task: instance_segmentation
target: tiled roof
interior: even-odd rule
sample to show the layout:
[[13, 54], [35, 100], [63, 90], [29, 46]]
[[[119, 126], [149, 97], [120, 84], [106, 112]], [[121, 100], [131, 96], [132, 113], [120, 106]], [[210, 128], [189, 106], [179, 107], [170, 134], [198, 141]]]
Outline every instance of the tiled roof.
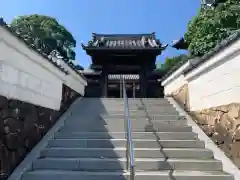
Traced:
[[164, 72], [160, 69], [156, 69], [154, 70], [150, 73], [149, 77], [159, 77], [159, 78], [163, 76], [164, 74]]
[[[13, 29], [2, 19], [4, 18], [0, 18], [0, 26], [4, 28], [9, 32], [12, 34], [28, 46], [28, 48], [32, 49], [40, 55], [45, 59], [47, 60], [51, 63], [56, 67], [66, 74], [70, 73], [54, 58], [52, 58], [48, 55], [43, 52], [39, 49], [36, 48], [34, 44], [30, 44], [21, 37], [17, 32], [13, 31]], [[72, 62], [68, 59], [61, 59], [64, 61], [68, 64], [70, 68], [74, 70], [76, 73], [84, 79], [87, 79], [79, 72], [78, 71], [79, 67], [77, 66]]]
[[201, 5], [204, 9], [205, 6], [215, 6], [216, 7], [219, 3], [227, 1], [225, 0], [201, 0]]
[[167, 45], [163, 46], [162, 45], [158, 39], [156, 39], [155, 33], [149, 34], [115, 34], [111, 35], [105, 34], [97, 34], [93, 33], [93, 39], [89, 42], [87, 46], [86, 46], [82, 44], [83, 49], [89, 48], [108, 49], [154, 49], [152, 48], [160, 49], [164, 49], [168, 46]]
[[211, 5], [217, 1], [215, 0], [201, 0], [201, 5]]
[[178, 40], [174, 40], [172, 44], [172, 47], [178, 49], [182, 49], [187, 50], [188, 48], [187, 42], [186, 44], [184, 37], [183, 39], [183, 37]]
[[82, 74], [87, 76], [88, 75], [100, 75], [101, 73], [101, 71], [96, 71], [92, 69], [89, 68], [89, 69], [82, 70], [80, 71]]

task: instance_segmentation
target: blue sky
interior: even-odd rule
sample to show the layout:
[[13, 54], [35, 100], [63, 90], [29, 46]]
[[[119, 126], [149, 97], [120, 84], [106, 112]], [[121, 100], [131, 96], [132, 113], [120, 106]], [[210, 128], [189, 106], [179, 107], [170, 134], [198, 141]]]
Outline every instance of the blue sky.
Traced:
[[[14, 17], [27, 14], [42, 14], [54, 17], [70, 31], [76, 39], [77, 43], [76, 51], [78, 63], [87, 68], [91, 62], [91, 60], [81, 48], [81, 42], [87, 43], [92, 38], [92, 32], [101, 33], [147, 33], [156, 32], [157, 37], [164, 43], [171, 43], [173, 39], [178, 39], [186, 32], [188, 23], [200, 7], [200, 0], [2, 0], [0, 8], [0, 15], [9, 23]], [[157, 61], [162, 62], [167, 56], [170, 57], [184, 52], [178, 51], [168, 46], [168, 49], [160, 56], [158, 56]]]

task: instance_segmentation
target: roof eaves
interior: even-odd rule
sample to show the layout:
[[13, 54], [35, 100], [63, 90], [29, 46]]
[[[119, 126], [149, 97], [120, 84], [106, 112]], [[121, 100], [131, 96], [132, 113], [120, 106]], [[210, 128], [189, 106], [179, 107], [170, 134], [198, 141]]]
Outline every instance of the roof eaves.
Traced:
[[82, 73], [85, 75], [101, 75], [102, 72], [101, 71], [91, 72], [87, 72], [83, 71]]
[[181, 37], [180, 39], [172, 41], [172, 45], [171, 46], [176, 49], [179, 50], [180, 49], [187, 50], [188, 48], [188, 46], [186, 42], [185, 41], [184, 37]]
[[100, 47], [92, 47], [84, 46], [83, 49], [86, 50], [108, 50], [112, 51], [117, 50], [117, 51], [120, 50], [124, 50], [128, 51], [137, 50], [135, 51], [140, 50], [150, 50], [154, 51], [155, 50], [163, 50], [168, 46], [164, 47], [166, 46], [162, 47], [154, 47], [150, 48], [150, 47], [143, 48], [137, 47], [139, 48], [116, 48]]

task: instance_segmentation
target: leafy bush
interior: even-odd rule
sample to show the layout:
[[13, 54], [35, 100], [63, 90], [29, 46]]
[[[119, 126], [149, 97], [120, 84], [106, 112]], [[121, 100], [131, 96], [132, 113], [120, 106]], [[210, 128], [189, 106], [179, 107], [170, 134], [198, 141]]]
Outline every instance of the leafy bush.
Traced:
[[216, 46], [216, 45], [239, 29], [240, 25], [240, 0], [228, 0], [223, 3], [220, 3], [217, 7], [213, 8], [209, 7], [210, 8], [201, 9], [195, 17], [190, 21], [188, 25], [188, 29], [184, 37], [188, 45], [188, 49], [190, 53], [194, 56], [201, 56], [207, 53]]
[[11, 28], [15, 31], [20, 34], [20, 36], [26, 40], [29, 44], [33, 44], [43, 52], [47, 54], [48, 54], [54, 50], [57, 50], [60, 54], [62, 56], [65, 58], [71, 59], [75, 59], [75, 53], [73, 49], [76, 45], [76, 42], [71, 33], [66, 30], [66, 28], [58, 23], [57, 20], [51, 17], [35, 14], [33, 15], [29, 15], [21, 16], [17, 18], [14, 19], [11, 24]]
[[189, 55], [184, 54], [177, 56], [169, 58], [169, 57], [166, 58], [164, 63], [162, 64], [157, 64], [157, 69], [161, 69], [164, 73], [166, 73], [172, 69], [172, 68], [177, 66], [181, 63], [183, 63], [190, 59], [192, 57]]

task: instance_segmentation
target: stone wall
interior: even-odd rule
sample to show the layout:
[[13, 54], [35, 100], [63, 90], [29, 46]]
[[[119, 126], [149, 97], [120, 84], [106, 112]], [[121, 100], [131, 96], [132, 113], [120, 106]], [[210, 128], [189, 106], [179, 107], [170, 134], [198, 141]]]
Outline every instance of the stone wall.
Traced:
[[170, 73], [162, 80], [162, 84], [164, 87], [165, 96], [172, 96], [193, 118], [205, 132], [233, 161], [240, 169], [240, 117], [239, 113], [240, 105], [240, 95], [239, 91], [240, 83], [239, 79], [240, 73], [240, 33], [237, 32], [230, 36], [217, 45], [213, 50], [203, 56], [192, 59], [179, 67], [175, 67], [174, 71]]
[[188, 111], [189, 109], [189, 98], [188, 89], [188, 85], [186, 84], [182, 86], [171, 94], [171, 95], [179, 104], [181, 106], [186, 110]]
[[52, 110], [20, 101], [11, 99], [7, 99], [6, 97], [0, 96], [0, 179], [6, 179], [13, 170], [21, 161], [25, 156], [39, 141], [48, 131], [53, 125], [59, 117], [79, 95], [79, 94], [67, 86], [63, 85], [62, 98], [61, 107], [59, 111]]
[[229, 158], [231, 158], [234, 163], [240, 168], [240, 103], [233, 103], [229, 104], [202, 110], [200, 111], [189, 111], [189, 102], [188, 85], [184, 85], [176, 91], [171, 94], [171, 95], [179, 104], [181, 106], [192, 116], [195, 121], [210, 138], [222, 149]]
[[225, 152], [227, 156], [231, 158], [234, 163], [240, 168], [240, 103], [231, 103], [231, 104], [210, 108], [195, 112], [191, 112], [191, 114], [196, 122], [215, 143]]

